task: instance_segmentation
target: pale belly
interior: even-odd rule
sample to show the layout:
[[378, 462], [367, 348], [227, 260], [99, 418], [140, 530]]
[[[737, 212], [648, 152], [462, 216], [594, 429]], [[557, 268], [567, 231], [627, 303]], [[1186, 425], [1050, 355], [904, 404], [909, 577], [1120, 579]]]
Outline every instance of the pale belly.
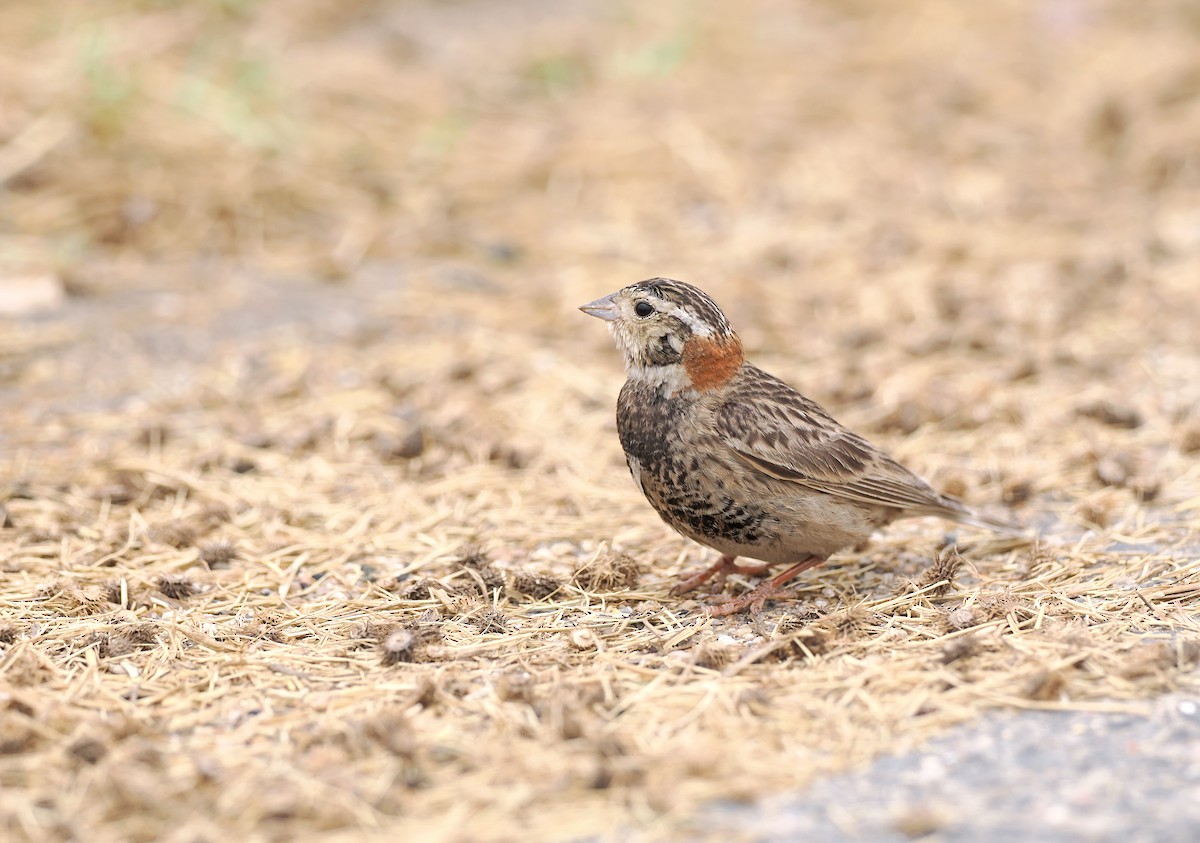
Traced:
[[853, 504], [782, 481], [763, 482], [750, 489], [731, 490], [709, 481], [698, 472], [681, 471], [669, 461], [652, 466], [644, 465], [635, 457], [627, 457], [632, 477], [663, 520], [683, 535], [727, 555], [745, 557], [778, 564], [795, 562], [814, 555], [824, 558], [844, 548], [860, 543], [894, 514], [890, 510]]

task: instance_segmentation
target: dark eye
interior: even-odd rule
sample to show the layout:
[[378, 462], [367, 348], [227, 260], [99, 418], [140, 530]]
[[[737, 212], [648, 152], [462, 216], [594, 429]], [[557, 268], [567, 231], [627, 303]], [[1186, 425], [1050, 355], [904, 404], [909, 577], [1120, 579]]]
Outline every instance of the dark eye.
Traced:
[[634, 308], [635, 314], [640, 318], [646, 318], [655, 312], [654, 306], [645, 301], [639, 301]]

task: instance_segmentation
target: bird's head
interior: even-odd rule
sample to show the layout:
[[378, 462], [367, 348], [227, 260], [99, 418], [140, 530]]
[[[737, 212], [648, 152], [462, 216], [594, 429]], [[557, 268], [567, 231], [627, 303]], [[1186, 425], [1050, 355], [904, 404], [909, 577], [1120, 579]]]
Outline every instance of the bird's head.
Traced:
[[683, 282], [662, 278], [654, 278], [634, 284], [581, 307], [583, 312], [606, 321], [618, 347], [624, 355], [630, 378], [662, 386], [668, 394], [688, 389], [703, 392], [721, 387], [737, 373], [744, 360], [741, 342], [718, 306], [702, 290]]

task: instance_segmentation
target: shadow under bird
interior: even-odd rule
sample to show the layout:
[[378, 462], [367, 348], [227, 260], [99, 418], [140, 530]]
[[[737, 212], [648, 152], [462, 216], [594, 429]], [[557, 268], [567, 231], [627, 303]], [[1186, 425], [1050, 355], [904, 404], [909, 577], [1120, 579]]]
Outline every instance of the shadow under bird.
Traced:
[[[673, 279], [655, 278], [634, 284], [579, 308], [605, 321], [625, 359], [628, 377], [617, 400], [617, 429], [631, 475], [655, 510], [676, 531], [723, 554], [716, 564], [678, 583], [670, 593], [682, 595], [713, 579], [719, 588], [731, 572], [764, 577], [775, 564], [789, 566], [743, 595], [704, 608], [711, 615], [731, 614], [783, 594], [783, 585], [839, 550], [861, 544], [875, 530], [899, 518], [930, 515], [1022, 537], [1018, 527], [978, 512], [956, 499], [937, 493], [929, 484], [834, 419], [824, 409], [779, 379], [744, 360], [742, 343], [719, 307], [699, 288]], [[736, 565], [738, 556], [762, 561], [762, 565]]]

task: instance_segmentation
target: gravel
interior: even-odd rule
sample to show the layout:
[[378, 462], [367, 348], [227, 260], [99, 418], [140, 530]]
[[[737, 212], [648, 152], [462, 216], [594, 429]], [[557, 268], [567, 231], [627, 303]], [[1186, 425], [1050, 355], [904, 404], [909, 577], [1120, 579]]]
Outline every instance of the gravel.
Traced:
[[1128, 843], [1200, 840], [1200, 699], [1169, 695], [1149, 705], [1149, 715], [1034, 711], [998, 714], [948, 732], [917, 751], [881, 759], [862, 770], [816, 783], [803, 793], [771, 797], [754, 804], [720, 803], [697, 817], [705, 840], [750, 840], [761, 843], [801, 840], [838, 841], [972, 841], [1122, 841]]

